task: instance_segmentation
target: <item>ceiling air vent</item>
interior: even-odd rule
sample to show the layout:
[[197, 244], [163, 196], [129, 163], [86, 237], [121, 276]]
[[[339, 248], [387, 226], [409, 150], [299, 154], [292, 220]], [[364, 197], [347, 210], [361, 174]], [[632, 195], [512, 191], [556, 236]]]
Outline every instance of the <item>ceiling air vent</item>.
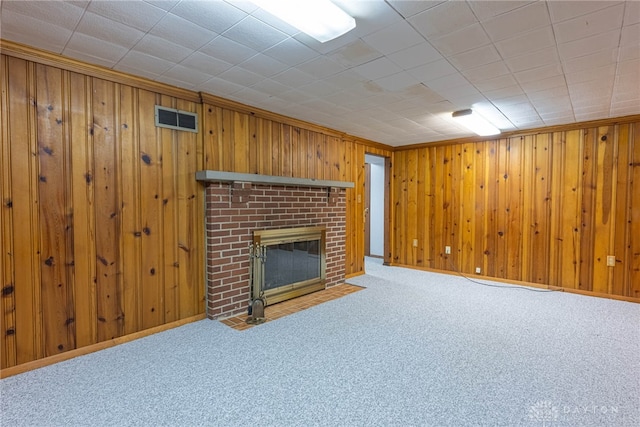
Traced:
[[155, 108], [155, 122], [156, 126], [161, 127], [198, 133], [198, 117], [196, 113], [193, 113], [169, 108], [156, 105]]

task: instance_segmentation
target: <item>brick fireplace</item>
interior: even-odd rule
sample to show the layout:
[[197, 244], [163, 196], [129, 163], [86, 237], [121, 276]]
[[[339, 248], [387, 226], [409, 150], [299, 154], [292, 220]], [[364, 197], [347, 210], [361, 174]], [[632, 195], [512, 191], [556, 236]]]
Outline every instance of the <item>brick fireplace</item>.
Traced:
[[196, 177], [206, 185], [205, 228], [206, 234], [207, 316], [212, 319], [227, 317], [247, 311], [251, 295], [249, 247], [254, 240], [254, 231], [307, 227], [324, 227], [326, 231], [325, 251], [326, 257], [326, 288], [344, 283], [345, 267], [346, 189], [354, 184], [332, 181], [323, 181], [206, 171], [200, 171]]

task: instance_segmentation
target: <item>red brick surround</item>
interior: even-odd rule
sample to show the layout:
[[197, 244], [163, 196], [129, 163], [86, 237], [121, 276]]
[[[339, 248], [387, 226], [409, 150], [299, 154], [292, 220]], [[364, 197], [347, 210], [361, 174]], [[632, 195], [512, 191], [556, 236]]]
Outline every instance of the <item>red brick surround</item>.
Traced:
[[268, 185], [245, 183], [207, 183], [206, 192], [207, 297], [207, 316], [212, 319], [232, 316], [247, 310], [249, 302], [249, 245], [253, 240], [253, 231], [260, 230], [310, 226], [326, 226], [326, 287], [344, 283], [346, 209], [345, 190], [333, 188], [330, 192], [326, 188]]

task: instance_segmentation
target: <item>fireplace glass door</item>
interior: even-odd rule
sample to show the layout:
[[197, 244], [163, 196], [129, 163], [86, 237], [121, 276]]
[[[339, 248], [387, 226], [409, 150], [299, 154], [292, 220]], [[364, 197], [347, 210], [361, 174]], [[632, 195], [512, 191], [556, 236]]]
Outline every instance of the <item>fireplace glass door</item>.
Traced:
[[318, 290], [324, 289], [326, 275], [324, 247], [325, 243], [325, 229], [320, 227], [306, 227], [277, 230], [254, 231], [254, 245], [259, 245], [264, 248], [262, 261], [254, 264], [253, 279], [258, 282], [253, 284], [253, 295], [258, 295], [266, 300], [267, 304], [271, 304]]

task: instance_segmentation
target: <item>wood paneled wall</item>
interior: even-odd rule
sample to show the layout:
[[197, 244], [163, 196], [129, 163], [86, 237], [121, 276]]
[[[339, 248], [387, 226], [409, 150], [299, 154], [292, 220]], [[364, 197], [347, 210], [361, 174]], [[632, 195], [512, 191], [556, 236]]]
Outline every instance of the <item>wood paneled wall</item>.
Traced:
[[[595, 293], [640, 298], [640, 121], [630, 123], [614, 124], [563, 131], [556, 131], [487, 141], [414, 148], [395, 151], [393, 163], [394, 222], [393, 227], [393, 263], [474, 274], [477, 266], [487, 276], [549, 285]], [[615, 255], [615, 267], [607, 267], [607, 255]], [[451, 246], [451, 256], [444, 255], [445, 246]], [[412, 246], [413, 239], [418, 239], [418, 248]]]
[[203, 95], [203, 124], [205, 169], [222, 171], [329, 180], [350, 181], [355, 183], [355, 187], [347, 190], [346, 274], [351, 275], [364, 273], [364, 175], [365, 153], [391, 157], [392, 152], [377, 144], [349, 137], [331, 130], [278, 119], [271, 116], [263, 117], [253, 111], [240, 110], [216, 104], [216, 100]]
[[1, 55], [2, 82], [1, 209], [0, 224], [1, 234], [2, 314], [0, 318], [0, 367], [7, 368], [204, 313], [203, 240], [203, 191], [194, 179], [195, 172], [202, 168], [202, 148], [197, 134], [156, 128], [154, 122], [154, 104], [195, 112], [200, 112], [200, 104], [10, 56]]

